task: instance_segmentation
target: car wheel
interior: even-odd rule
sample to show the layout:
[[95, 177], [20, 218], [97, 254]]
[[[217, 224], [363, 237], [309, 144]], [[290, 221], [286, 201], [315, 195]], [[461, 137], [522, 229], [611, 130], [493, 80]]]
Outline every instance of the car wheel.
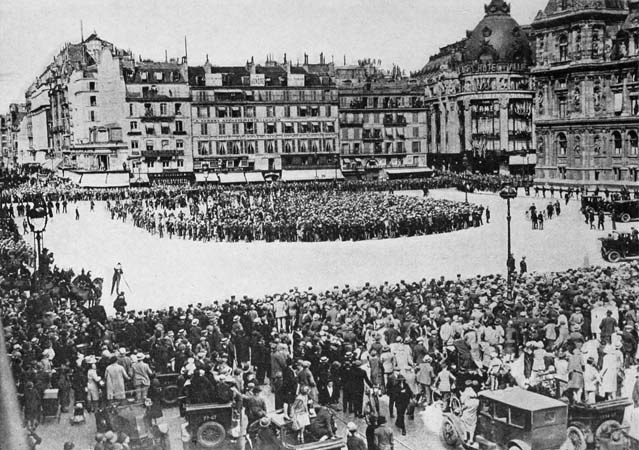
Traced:
[[216, 421], [208, 421], [201, 424], [198, 428], [196, 433], [196, 437], [198, 444], [205, 448], [213, 448], [224, 442], [226, 435], [224, 427]]
[[162, 395], [162, 403], [166, 406], [172, 406], [176, 404], [178, 400], [179, 392], [179, 388], [175, 385], [170, 385], [165, 387], [164, 387]]
[[581, 429], [575, 426], [569, 426], [567, 430], [567, 435], [569, 439], [573, 446], [574, 450], [587, 450], [587, 443], [584, 434]]
[[626, 213], [625, 213], [620, 216], [620, 218], [621, 222], [626, 223], [628, 223], [631, 219], [631, 218], [630, 214]]
[[459, 437], [455, 428], [451, 420], [446, 418], [442, 424], [441, 432], [441, 436], [443, 443], [447, 446], [451, 448], [456, 448], [459, 443]]
[[597, 429], [595, 436], [597, 440], [606, 438], [611, 439], [616, 442], [620, 440], [621, 436], [620, 429], [621, 431], [621, 425], [615, 420], [607, 420], [600, 425]]
[[610, 251], [607, 256], [607, 260], [612, 263], [616, 263], [620, 261], [621, 259], [621, 254], [617, 251]]

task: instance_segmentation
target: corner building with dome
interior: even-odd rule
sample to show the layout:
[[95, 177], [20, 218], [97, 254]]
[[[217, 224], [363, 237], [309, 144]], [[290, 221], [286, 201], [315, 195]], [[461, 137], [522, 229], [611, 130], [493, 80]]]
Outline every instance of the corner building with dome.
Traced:
[[627, 185], [638, 181], [639, 157], [639, 1], [611, 0], [550, 0], [544, 10], [539, 12], [532, 25], [536, 62], [531, 71], [535, 81], [535, 116], [537, 157], [536, 182], [566, 185]]
[[430, 125], [428, 140], [430, 145], [429, 163], [437, 168], [486, 172], [498, 171], [532, 175], [536, 161], [533, 133], [533, 101], [534, 91], [531, 86], [530, 71], [534, 56], [529, 39], [529, 28], [518, 24], [510, 15], [511, 6], [503, 0], [492, 0], [485, 8], [485, 16], [472, 31], [468, 31], [465, 39], [440, 49], [416, 75], [426, 81], [427, 120]]

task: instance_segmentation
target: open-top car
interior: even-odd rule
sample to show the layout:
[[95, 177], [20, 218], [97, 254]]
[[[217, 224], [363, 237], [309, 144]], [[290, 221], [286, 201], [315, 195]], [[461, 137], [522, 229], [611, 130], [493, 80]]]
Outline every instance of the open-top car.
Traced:
[[[476, 431], [474, 439], [479, 448], [502, 450], [558, 450], [567, 440], [568, 404], [555, 399], [516, 387], [502, 390], [479, 392], [480, 405]], [[462, 445], [468, 448], [478, 448], [464, 445], [466, 433], [463, 421], [454, 414], [445, 414], [441, 432], [442, 441], [450, 448], [456, 448]]]
[[232, 403], [204, 403], [200, 404], [184, 404], [181, 408], [181, 415], [187, 420], [182, 426], [182, 441], [185, 450], [218, 449], [228, 449], [236, 447], [241, 433], [240, 424], [240, 418], [233, 408]]
[[253, 424], [249, 427], [247, 448], [254, 450], [341, 450], [346, 448], [346, 439], [336, 435], [330, 439], [327, 435], [319, 436], [315, 435], [313, 429], [313, 417], [311, 417], [311, 425], [307, 427], [304, 436], [304, 443], [298, 442], [298, 432], [292, 428], [292, 421], [284, 415], [283, 411], [277, 411], [269, 414], [266, 418]]
[[624, 260], [629, 259], [639, 258], [639, 239], [634, 238], [631, 233], [619, 232], [614, 232], [607, 237], [600, 238], [601, 244], [601, 252], [603, 259], [609, 262], [614, 263]]
[[625, 409], [633, 403], [626, 398], [619, 398], [614, 400], [602, 401], [591, 405], [581, 404], [570, 404], [569, 411], [568, 436], [575, 450], [586, 450], [590, 448], [610, 449], [627, 449], [629, 442], [625, 435], [622, 426]]

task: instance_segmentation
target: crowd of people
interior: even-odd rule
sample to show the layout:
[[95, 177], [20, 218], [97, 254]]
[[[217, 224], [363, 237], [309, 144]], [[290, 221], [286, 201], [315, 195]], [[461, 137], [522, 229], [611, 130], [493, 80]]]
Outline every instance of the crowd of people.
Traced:
[[[100, 307], [86, 308], [82, 298], [59, 289], [60, 281], [69, 275], [53, 266], [53, 257], [44, 258], [35, 288], [29, 270], [30, 256], [10, 219], [2, 219], [1, 277], [1, 313], [13, 372], [23, 403], [25, 422], [33, 431], [41, 419], [44, 390], [55, 386], [63, 412], [82, 404], [99, 422], [105, 404], [124, 400], [128, 395], [147, 403], [147, 419], [153, 423], [162, 416], [160, 374], [176, 373], [181, 394], [193, 403], [230, 399], [238, 411], [243, 409], [252, 424], [268, 421], [266, 412], [284, 407], [301, 441], [332, 435], [328, 425], [320, 426], [311, 417], [325, 417], [328, 411], [340, 409], [354, 421], [366, 419], [368, 448], [379, 448], [393, 431], [386, 419], [394, 418], [397, 431], [406, 433], [406, 418], [413, 419], [416, 409], [440, 399], [446, 406], [454, 393], [461, 394], [464, 420], [470, 427], [467, 437], [472, 442], [476, 393], [483, 388], [496, 389], [514, 385], [545, 392], [549, 374], [561, 381], [558, 392], [546, 392], [573, 402], [590, 402], [628, 394], [622, 381], [623, 371], [636, 363], [639, 321], [636, 298], [639, 288], [639, 267], [636, 263], [614, 267], [587, 267], [549, 274], [513, 273], [514, 288], [509, 295], [502, 275], [439, 279], [337, 288], [319, 293], [310, 288], [259, 298], [240, 297], [161, 310], [123, 311], [108, 317]], [[127, 436], [102, 428], [96, 448], [127, 448]], [[274, 405], [265, 405], [263, 389], [274, 392]], [[380, 406], [380, 396], [388, 396], [389, 408]], [[639, 392], [632, 398], [639, 407]]]
[[[225, 241], [229, 242], [263, 240], [267, 242], [280, 241], [299, 241], [306, 242], [321, 241], [378, 239], [441, 233], [472, 227], [480, 226], [483, 222], [484, 208], [476, 205], [445, 200], [435, 200], [428, 198], [389, 195], [376, 192], [348, 192], [333, 190], [311, 191], [275, 190], [268, 193], [263, 191], [239, 192], [218, 190], [212, 195], [203, 190], [199, 196], [191, 195], [187, 202], [181, 201], [181, 195], [138, 200], [108, 201], [107, 206], [113, 219], [125, 221], [129, 219], [135, 225], [161, 237], [165, 236], [204, 241]], [[180, 209], [180, 203], [188, 206]]]

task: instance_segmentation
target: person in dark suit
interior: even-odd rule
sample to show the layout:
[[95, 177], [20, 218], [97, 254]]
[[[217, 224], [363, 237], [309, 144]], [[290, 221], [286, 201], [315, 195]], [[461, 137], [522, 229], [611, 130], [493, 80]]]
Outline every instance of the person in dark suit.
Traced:
[[401, 429], [402, 435], [406, 435], [405, 414], [408, 408], [413, 395], [412, 391], [406, 382], [404, 376], [400, 374], [398, 377], [398, 384], [396, 394], [396, 399], [397, 417], [395, 423], [396, 426]]
[[363, 403], [364, 399], [365, 385], [372, 387], [371, 382], [366, 372], [362, 367], [362, 360], [355, 360], [354, 364], [349, 377], [345, 381], [345, 386], [344, 390], [350, 392], [353, 412], [357, 417], [362, 418]]
[[329, 409], [323, 406], [319, 405], [315, 407], [315, 417], [311, 418], [311, 423], [308, 429], [318, 441], [325, 436], [328, 438], [333, 438], [335, 431], [333, 415]]

